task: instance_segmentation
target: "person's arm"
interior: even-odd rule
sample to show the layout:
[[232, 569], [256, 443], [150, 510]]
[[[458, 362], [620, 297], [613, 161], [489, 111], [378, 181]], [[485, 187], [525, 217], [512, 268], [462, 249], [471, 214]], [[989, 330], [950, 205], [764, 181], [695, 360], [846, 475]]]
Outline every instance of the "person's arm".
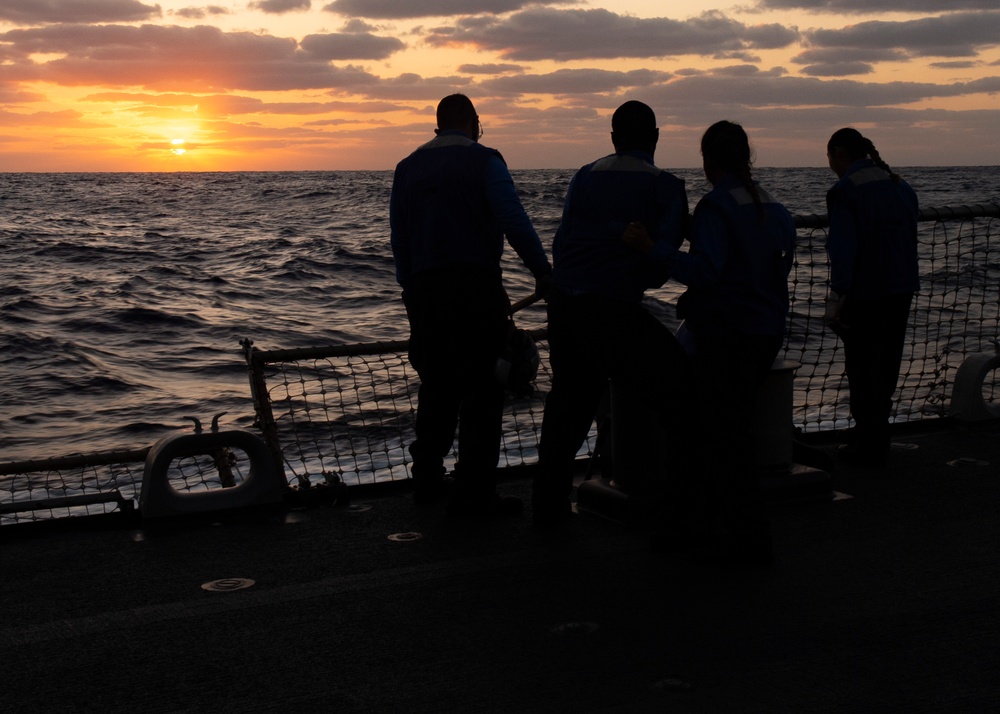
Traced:
[[394, 259], [396, 280], [403, 290], [405, 299], [405, 294], [409, 286], [412, 273], [410, 256], [403, 210], [399, 204], [399, 195], [394, 182], [390, 197], [389, 211], [390, 233], [390, 243]]
[[708, 206], [699, 212], [692, 225], [690, 241], [691, 247], [688, 253], [676, 251], [670, 265], [671, 275], [680, 282], [691, 287], [711, 287], [719, 283], [728, 253], [728, 232], [725, 220], [721, 213]]
[[579, 173], [576, 173], [571, 179], [565, 197], [560, 222], [553, 239], [552, 248], [552, 256], [554, 262], [558, 262], [560, 254], [565, 243], [567, 242], [571, 223], [570, 224], [571, 203], [573, 199], [574, 190]]
[[839, 295], [846, 295], [852, 287], [858, 246], [857, 228], [854, 213], [846, 200], [830, 197], [828, 201], [829, 228], [827, 243], [827, 250], [830, 263], [830, 289]]
[[486, 177], [486, 189], [487, 199], [501, 229], [506, 234], [507, 240], [536, 279], [541, 280], [551, 274], [552, 269], [540, 240], [517, 195], [512, 178], [504, 162], [498, 157], [492, 157], [487, 164]]
[[667, 207], [655, 229], [654, 242], [662, 242], [679, 249], [690, 230], [690, 218], [686, 191], [683, 182], [678, 180], [681, 188], [677, 189], [675, 184], [660, 184], [661, 194], [666, 194], [666, 198], [660, 201]]
[[686, 253], [681, 251], [668, 240], [664, 239], [654, 241], [643, 226], [637, 223], [630, 224], [623, 238], [632, 247], [649, 254], [652, 259], [669, 269], [671, 277], [686, 285], [693, 287], [711, 287], [719, 281], [728, 254], [727, 226], [722, 215], [709, 206], [698, 211], [691, 228], [690, 251]]
[[842, 320], [848, 300], [848, 293], [853, 283], [854, 271], [857, 255], [857, 229], [854, 213], [847, 201], [832, 191], [827, 195], [827, 203], [829, 224], [827, 240], [827, 251], [830, 264], [830, 292], [827, 298], [824, 314], [824, 322], [835, 334], [842, 335], [850, 327]]

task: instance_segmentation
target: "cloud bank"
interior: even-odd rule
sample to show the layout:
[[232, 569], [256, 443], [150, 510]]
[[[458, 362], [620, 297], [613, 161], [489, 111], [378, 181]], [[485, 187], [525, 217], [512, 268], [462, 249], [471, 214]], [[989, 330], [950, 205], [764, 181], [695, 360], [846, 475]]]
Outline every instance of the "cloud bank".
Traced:
[[[744, 122], [772, 163], [815, 163], [815, 144], [836, 125], [855, 124], [882, 131], [918, 164], [953, 156], [951, 163], [1000, 162], [994, 129], [1000, 122], [995, 98], [1000, 91], [1000, 10], [990, 1], [864, 3], [857, 0], [762, 0], [740, 7], [703, 2], [692, 16], [670, 16], [669, 4], [655, 17], [626, 10], [629, 3], [525, 2], [518, 0], [431, 0], [423, 4], [383, 0], [264, 0], [234, 5], [149, 4], [133, 0], [14, 0], [0, 3], [0, 123], [9, 128], [0, 142], [10, 157], [35, 152], [69, 155], [59, 144], [86, 146], [79, 136], [90, 136], [102, 155], [137, 163], [165, 141], [152, 135], [178, 131], [192, 135], [185, 162], [211, 153], [226, 166], [345, 168], [387, 168], [431, 133], [435, 102], [456, 90], [470, 94], [508, 160], [526, 165], [577, 166], [605, 147], [610, 112], [625, 99], [641, 99], [654, 107], [667, 136], [686, 149], [672, 154], [680, 164], [697, 165], [696, 136], [707, 124], [724, 117]], [[131, 145], [125, 137], [151, 135]], [[264, 29], [279, 20], [281, 31]]]

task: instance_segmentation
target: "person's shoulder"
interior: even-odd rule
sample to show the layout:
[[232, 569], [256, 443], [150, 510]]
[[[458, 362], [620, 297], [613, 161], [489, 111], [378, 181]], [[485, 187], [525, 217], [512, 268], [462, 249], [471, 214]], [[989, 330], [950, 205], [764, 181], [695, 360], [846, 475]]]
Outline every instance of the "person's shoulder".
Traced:
[[897, 175], [896, 183], [901, 191], [915, 195], [916, 193], [915, 189], [903, 178]]
[[589, 163], [580, 168], [578, 173], [584, 172], [587, 173], [597, 171], [616, 170], [620, 167], [619, 154], [608, 154]]
[[731, 204], [733, 200], [729, 195], [728, 190], [716, 185], [708, 192], [700, 198], [695, 207], [695, 213], [699, 212], [712, 211], [718, 213], [726, 213], [727, 206]]
[[919, 211], [919, 201], [917, 193], [910, 184], [900, 177], [895, 183], [897, 191], [909, 208], [915, 213]]
[[849, 191], [854, 187], [847, 174], [842, 177], [839, 177], [837, 181], [827, 190], [827, 198], [836, 197]]
[[657, 179], [674, 187], [685, 188], [685, 180], [668, 170], [662, 168], [658, 168]]
[[757, 182], [755, 182], [758, 194], [763, 204], [778, 207], [783, 210], [787, 210], [782, 202], [777, 199], [768, 189]]

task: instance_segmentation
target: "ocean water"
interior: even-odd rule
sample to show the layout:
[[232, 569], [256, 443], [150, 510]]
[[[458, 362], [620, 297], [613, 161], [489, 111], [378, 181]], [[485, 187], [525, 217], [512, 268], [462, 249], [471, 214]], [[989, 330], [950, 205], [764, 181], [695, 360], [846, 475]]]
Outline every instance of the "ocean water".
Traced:
[[[392, 172], [374, 172], [177, 173], [173, 174], [0, 174], [0, 461], [47, 458], [97, 450], [145, 447], [192, 415], [205, 422], [224, 411], [223, 424], [251, 425], [253, 414], [240, 340], [249, 337], [261, 350], [404, 338], [407, 332], [389, 247], [388, 206]], [[937, 167], [901, 169], [927, 207], [1000, 202], [1000, 167]], [[515, 183], [547, 249], [557, 226], [572, 170], [514, 171]], [[757, 172], [762, 183], [794, 213], [825, 213], [824, 194], [834, 179], [828, 168], [763, 169]], [[507, 249], [506, 280], [513, 300], [530, 294], [533, 281]], [[678, 170], [687, 181], [691, 207], [709, 188], [699, 170]], [[538, 307], [527, 310], [521, 321], [527, 326], [540, 325], [545, 313]], [[668, 311], [677, 286], [653, 295]]]

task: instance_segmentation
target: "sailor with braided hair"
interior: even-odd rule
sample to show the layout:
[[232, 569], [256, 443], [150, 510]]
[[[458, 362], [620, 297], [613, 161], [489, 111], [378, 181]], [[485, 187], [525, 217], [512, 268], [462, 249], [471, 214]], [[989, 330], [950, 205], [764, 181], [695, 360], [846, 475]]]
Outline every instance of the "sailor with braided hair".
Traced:
[[873, 143], [853, 127], [835, 131], [827, 144], [828, 163], [839, 179], [827, 194], [829, 229], [827, 248], [830, 261], [830, 294], [826, 316], [828, 325], [843, 339], [845, 354], [845, 366], [850, 392], [851, 414], [856, 424], [848, 444], [843, 445], [838, 455], [845, 461], [872, 467], [884, 466], [890, 446], [888, 423], [899, 373], [912, 294], [919, 288], [917, 246], [918, 199], [914, 191], [881, 158]]
[[[793, 259], [795, 228], [789, 212], [752, 178], [753, 155], [746, 132], [737, 122], [719, 121], [708, 128], [701, 139], [704, 173], [714, 188], [698, 202], [693, 215], [689, 253], [662, 243], [653, 244], [637, 225], [626, 233], [625, 242], [649, 254], [688, 288], [676, 305], [694, 355], [703, 423], [713, 433], [724, 435], [729, 443], [696, 445], [708, 455], [711, 503], [705, 519], [719, 520], [708, 546], [721, 558], [752, 564], [766, 564], [772, 558], [769, 525], [761, 516], [751, 431], [755, 396], [767, 375], [783, 343], [789, 302], [787, 281]], [[684, 538], [667, 523], [659, 535], [659, 547], [671, 549], [670, 539]]]

